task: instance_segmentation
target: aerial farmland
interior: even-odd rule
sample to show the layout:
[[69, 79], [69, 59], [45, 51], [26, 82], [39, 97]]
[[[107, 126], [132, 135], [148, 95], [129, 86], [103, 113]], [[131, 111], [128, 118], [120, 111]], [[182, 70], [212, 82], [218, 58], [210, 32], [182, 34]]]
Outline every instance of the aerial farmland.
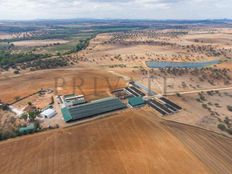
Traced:
[[[0, 25], [0, 86], [0, 150], [0, 173], [141, 173], [171, 173], [180, 174], [191, 173], [196, 174], [213, 173], [231, 174], [232, 152], [231, 148], [232, 140], [232, 42], [230, 38], [232, 33], [232, 22], [222, 22], [202, 21], [180, 24], [180, 21], [173, 22], [147, 21], [80, 21], [76, 20], [68, 21], [59, 20], [57, 21], [36, 21], [31, 28], [30, 21], [20, 23], [15, 29], [15, 24], [9, 21]], [[12, 28], [13, 32], [6, 32], [3, 28]]]

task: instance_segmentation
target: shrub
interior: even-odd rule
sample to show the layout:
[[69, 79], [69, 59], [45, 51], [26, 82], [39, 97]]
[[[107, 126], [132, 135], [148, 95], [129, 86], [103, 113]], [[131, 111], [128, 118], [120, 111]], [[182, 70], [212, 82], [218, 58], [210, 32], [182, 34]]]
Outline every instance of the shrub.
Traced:
[[37, 110], [33, 111], [32, 111], [28, 113], [28, 118], [29, 116], [30, 121], [35, 121], [35, 118], [39, 115], [39, 111]]
[[218, 130], [219, 129], [223, 131], [227, 130], [226, 129], [226, 126], [223, 124], [218, 124], [217, 128], [218, 126]]
[[3, 104], [0, 106], [0, 110], [1, 109], [5, 111], [9, 110], [9, 106], [7, 104]]
[[28, 118], [28, 114], [27, 113], [23, 113], [20, 118], [25, 120], [25, 122]]
[[208, 108], [207, 105], [208, 104], [202, 104], [202, 107], [206, 109]]
[[232, 111], [232, 106], [230, 105], [228, 105], [227, 108], [231, 113]]
[[20, 74], [20, 73], [17, 69], [16, 71], [15, 69], [14, 74]]
[[225, 117], [224, 122], [224, 123], [228, 125], [230, 123], [230, 119], [227, 117]]
[[230, 134], [231, 136], [232, 134], [232, 128], [228, 128], [227, 130], [226, 128], [226, 132]]

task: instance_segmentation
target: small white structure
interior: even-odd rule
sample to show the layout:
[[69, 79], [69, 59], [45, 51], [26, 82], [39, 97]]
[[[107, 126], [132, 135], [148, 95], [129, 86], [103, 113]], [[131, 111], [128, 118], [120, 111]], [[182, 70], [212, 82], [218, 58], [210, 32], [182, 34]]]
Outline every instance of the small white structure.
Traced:
[[40, 115], [44, 117], [45, 118], [49, 118], [49, 119], [55, 116], [56, 115], [56, 111], [53, 109], [49, 109], [51, 108], [44, 110]]

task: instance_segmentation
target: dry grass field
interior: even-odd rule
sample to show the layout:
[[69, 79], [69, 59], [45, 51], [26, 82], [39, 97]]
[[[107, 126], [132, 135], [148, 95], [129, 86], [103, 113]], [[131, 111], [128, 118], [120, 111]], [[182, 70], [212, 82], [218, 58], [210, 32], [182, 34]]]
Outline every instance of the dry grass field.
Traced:
[[[176, 71], [176, 73], [170, 72], [162, 72], [158, 70], [152, 70], [151, 76], [152, 75], [157, 78], [158, 83], [162, 86], [164, 76], [168, 78], [168, 91], [173, 92], [212, 88], [226, 87], [231, 86], [232, 82], [231, 64], [232, 48], [232, 43], [229, 39], [231, 34], [232, 29], [221, 29], [215, 28], [211, 29], [207, 28], [198, 28], [200, 29], [184, 30], [149, 30], [115, 33], [100, 34], [95, 37], [97, 38], [92, 39], [88, 48], [80, 52], [69, 55], [69, 58], [75, 62], [86, 65], [98, 65], [107, 67], [111, 70], [129, 77], [135, 78], [139, 80], [147, 75], [146, 70], [145, 61], [151, 60], [166, 61], [182, 61], [186, 62], [191, 61], [202, 61], [218, 59], [223, 61], [223, 63], [215, 66], [210, 70], [205, 70], [197, 72], [192, 71], [186, 72]], [[154, 84], [154, 89], [159, 91], [159, 90]], [[207, 42], [207, 40], [214, 40], [211, 42]], [[200, 38], [205, 38], [205, 40], [201, 40]]]
[[1, 31], [0, 35], [0, 39], [7, 39], [14, 38], [13, 35], [14, 34], [2, 33]]
[[[206, 28], [195, 30], [150, 30], [138, 31], [122, 33], [104, 34], [100, 34], [92, 40], [88, 49], [77, 55], [74, 54], [73, 57], [88, 57], [88, 63], [107, 64], [124, 64], [130, 67], [141, 65], [142, 66], [144, 65], [144, 61], [148, 60], [177, 61], [194, 61], [211, 60], [216, 58], [220, 58], [227, 57], [232, 55], [232, 43], [230, 39], [230, 35], [231, 29], [223, 30], [215, 28], [211, 31]], [[204, 40], [200, 39], [204, 37]]]
[[0, 173], [4, 174], [25, 173], [42, 174], [53, 173], [65, 173], [69, 174], [74, 173], [142, 173], [185, 174], [187, 173], [198, 174], [210, 173], [220, 174], [230, 174], [231, 170], [231, 157], [232, 153], [231, 149], [232, 141], [228, 139], [215, 134], [184, 126], [160, 120], [154, 113], [143, 110], [136, 110], [134, 111], [126, 111], [110, 117], [79, 125], [67, 128], [11, 140], [0, 143], [1, 152], [0, 153]]
[[[216, 28], [210, 29], [206, 27], [180, 30], [147, 30], [100, 34], [91, 40], [87, 49], [74, 53], [64, 55], [64, 59], [68, 61], [71, 65], [65, 68], [37, 71], [21, 70], [19, 75], [12, 69], [0, 71], [0, 101], [10, 103], [38, 91], [42, 88], [46, 89], [51, 88], [55, 92], [42, 97], [34, 95], [13, 105], [21, 109], [31, 101], [34, 105], [42, 108], [48, 105], [52, 96], [74, 93], [85, 95], [87, 101], [109, 96], [112, 90], [126, 86], [126, 82], [131, 78], [147, 85], [147, 81], [143, 78], [148, 75], [144, 62], [148, 60], [171, 61], [202, 61], [216, 59], [220, 59], [223, 63], [219, 65], [201, 70], [152, 70], [151, 75], [157, 78], [151, 84], [154, 91], [161, 93], [161, 88], [163, 84], [163, 77], [168, 78], [167, 90], [175, 95], [168, 97], [184, 109], [180, 112], [161, 119], [153, 109], [146, 106], [142, 108], [131, 108], [110, 114], [106, 117], [79, 124], [75, 122], [71, 124], [63, 123], [63, 119], [57, 118], [64, 124], [58, 129], [8, 140], [0, 143], [0, 174], [64, 174], [74, 174], [78, 173], [85, 174], [101, 174], [105, 173], [128, 174], [146, 173], [179, 174], [231, 174], [232, 168], [232, 140], [226, 132], [222, 132], [217, 126], [227, 117], [232, 119], [231, 112], [226, 108], [232, 103], [231, 90], [221, 92], [214, 95], [208, 95], [205, 91], [203, 99], [199, 101], [199, 93], [184, 94], [178, 97], [177, 93], [210, 88], [215, 89], [223, 87], [232, 87], [232, 66], [231, 62], [232, 50], [231, 29], [223, 28]], [[43, 46], [55, 43], [59, 41], [31, 41], [14, 42], [15, 46], [30, 47]], [[0, 112], [1, 124], [9, 123], [14, 116], [8, 112]], [[0, 34], [0, 38], [27, 38], [31, 33], [16, 34], [10, 35]], [[17, 118], [12, 121], [13, 128], [17, 127], [18, 123]], [[47, 125], [54, 123], [52, 119], [45, 124]]]
[[220, 123], [224, 124], [224, 120], [227, 118], [232, 119], [232, 112], [228, 110], [227, 106], [231, 105], [232, 101], [232, 95], [231, 90], [226, 90], [224, 91], [219, 91], [219, 92], [212, 95], [210, 95], [206, 92], [202, 93], [201, 95], [204, 96], [204, 100], [199, 101], [200, 98], [200, 93], [187, 94], [180, 96], [182, 97], [172, 96], [168, 97], [173, 101], [174, 101], [184, 108], [185, 109], [181, 112], [172, 116], [166, 118], [169, 120], [177, 121], [181, 123], [185, 123], [191, 125], [197, 126], [213, 131], [224, 134], [228, 136], [232, 136], [222, 131], [217, 127]]
[[116, 76], [105, 71], [100, 69], [88, 69], [88, 67], [83, 67], [81, 68], [72, 68], [52, 70], [47, 70], [32, 72], [25, 73], [18, 76], [9, 77], [5, 77], [0, 80], [0, 98], [3, 102], [7, 102], [9, 103], [15, 101], [15, 97], [23, 97], [31, 94], [43, 88], [48, 88], [57, 89], [57, 94], [61, 95], [75, 92], [79, 94], [82, 93], [86, 95], [88, 99], [93, 99], [98, 98], [104, 96], [108, 96], [108, 93], [115, 88], [117, 88], [125, 86], [125, 82], [121, 79]]
[[68, 42], [69, 41], [54, 39], [50, 39], [52, 40], [32, 40], [20, 41], [12, 42], [15, 46], [22, 47], [31, 47], [44, 46], [48, 46], [56, 44], [63, 44]]

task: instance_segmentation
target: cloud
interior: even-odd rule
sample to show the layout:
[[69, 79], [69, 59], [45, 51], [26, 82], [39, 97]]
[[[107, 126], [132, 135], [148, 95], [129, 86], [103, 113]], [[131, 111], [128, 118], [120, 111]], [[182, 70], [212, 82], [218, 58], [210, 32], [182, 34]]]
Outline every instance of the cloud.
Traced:
[[118, 1], [110, 0], [0, 0], [0, 19], [29, 19], [68, 18], [128, 18], [151, 19], [188, 19], [211, 18], [232, 18], [231, 10], [232, 2], [228, 0], [157, 0], [116, 0]]

